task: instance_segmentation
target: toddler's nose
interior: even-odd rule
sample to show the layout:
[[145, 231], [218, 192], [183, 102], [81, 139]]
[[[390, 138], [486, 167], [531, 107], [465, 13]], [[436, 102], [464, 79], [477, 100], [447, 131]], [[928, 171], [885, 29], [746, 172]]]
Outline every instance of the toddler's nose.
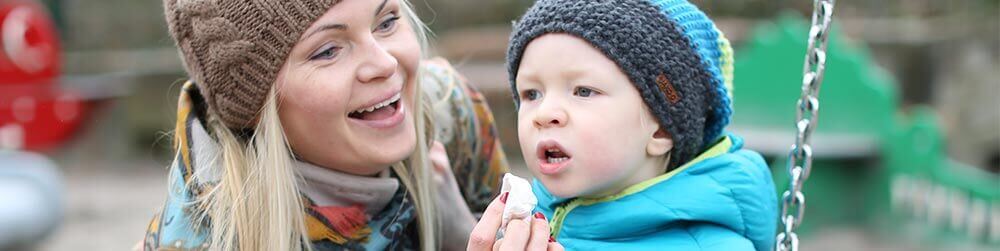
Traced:
[[552, 102], [547, 102], [542, 104], [542, 105], [536, 114], [534, 121], [535, 126], [539, 128], [560, 127], [565, 126], [568, 119], [568, 117], [562, 107], [551, 103]]

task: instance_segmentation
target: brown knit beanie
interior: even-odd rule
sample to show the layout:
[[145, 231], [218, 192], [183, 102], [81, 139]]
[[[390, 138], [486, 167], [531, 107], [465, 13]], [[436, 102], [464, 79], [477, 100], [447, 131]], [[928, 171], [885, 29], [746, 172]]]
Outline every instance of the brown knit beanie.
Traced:
[[258, 113], [261, 109], [281, 67], [301, 35], [309, 26], [339, 0], [256, 0], [250, 1], [228, 0], [164, 0], [165, 15], [170, 33], [180, 51], [186, 71], [197, 86], [208, 105], [208, 109], [218, 115], [224, 124], [231, 129], [242, 129], [253, 128]]

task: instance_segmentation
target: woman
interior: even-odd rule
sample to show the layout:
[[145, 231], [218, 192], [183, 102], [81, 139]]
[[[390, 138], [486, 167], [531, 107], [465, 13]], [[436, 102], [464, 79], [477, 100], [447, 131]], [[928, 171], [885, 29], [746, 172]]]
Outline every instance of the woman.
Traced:
[[150, 223], [145, 242], [146, 249], [205, 249], [220, 250], [463, 249], [475, 220], [470, 209], [478, 211], [486, 207], [500, 174], [507, 170], [492, 124], [492, 118], [480, 95], [464, 84], [443, 60], [423, 62], [424, 27], [405, 0], [346, 1], [324, 0], [164, 0], [167, 22], [192, 81], [184, 85], [180, 99], [175, 137], [178, 152], [171, 170], [170, 195], [162, 212]]

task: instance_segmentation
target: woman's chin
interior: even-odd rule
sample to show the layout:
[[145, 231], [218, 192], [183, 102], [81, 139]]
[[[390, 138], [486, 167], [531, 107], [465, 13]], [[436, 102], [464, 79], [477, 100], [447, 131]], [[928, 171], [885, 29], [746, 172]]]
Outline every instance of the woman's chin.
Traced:
[[390, 137], [377, 138], [371, 141], [369, 147], [370, 159], [377, 164], [383, 166], [391, 165], [402, 161], [410, 157], [415, 152], [416, 146], [416, 139], [414, 130], [410, 129], [407, 133]]
[[374, 161], [380, 166], [389, 166], [403, 161], [410, 157], [414, 153], [415, 147], [410, 143], [411, 147], [406, 148], [402, 147], [393, 147], [396, 149], [386, 149], [381, 152], [377, 152], [378, 156], [373, 156]]
[[352, 168], [346, 168], [345, 172], [356, 175], [365, 176], [373, 176], [391, 168], [391, 166], [407, 159], [413, 152], [412, 147], [410, 150], [404, 149], [385, 149], [379, 152], [371, 152], [370, 154], [359, 159], [363, 163], [357, 163], [357, 165]]

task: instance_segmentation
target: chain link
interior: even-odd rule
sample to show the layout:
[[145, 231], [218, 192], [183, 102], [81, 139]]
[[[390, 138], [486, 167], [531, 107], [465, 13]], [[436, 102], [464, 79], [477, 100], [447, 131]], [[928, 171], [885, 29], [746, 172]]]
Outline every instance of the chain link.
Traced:
[[804, 216], [805, 206], [805, 196], [802, 191], [804, 183], [808, 178], [812, 165], [812, 151], [810, 145], [811, 135], [817, 124], [819, 105], [818, 94], [823, 79], [826, 60], [827, 41], [835, 0], [814, 0], [814, 7], [808, 41], [808, 47], [805, 61], [801, 95], [797, 103], [796, 124], [796, 135], [795, 142], [788, 155], [788, 172], [790, 177], [788, 190], [783, 193], [781, 199], [782, 206], [781, 215], [781, 222], [784, 229], [776, 236], [776, 250], [783, 251], [789, 250], [798, 251], [798, 237], [794, 231], [801, 223]]

